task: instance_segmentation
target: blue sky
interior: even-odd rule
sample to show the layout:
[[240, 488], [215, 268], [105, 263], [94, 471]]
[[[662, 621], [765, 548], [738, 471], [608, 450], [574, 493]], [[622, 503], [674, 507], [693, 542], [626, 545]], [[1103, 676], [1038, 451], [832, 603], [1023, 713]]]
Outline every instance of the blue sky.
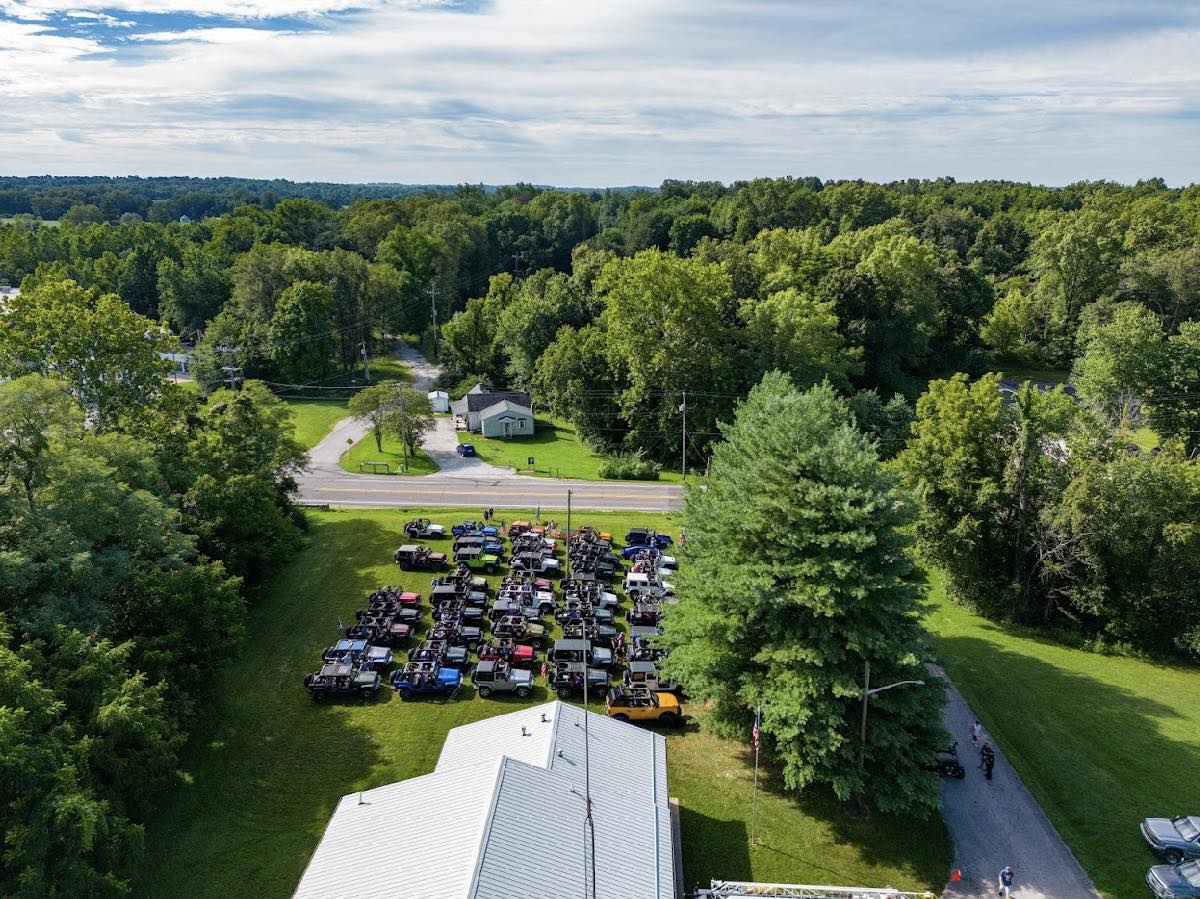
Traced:
[[1200, 3], [1098, 0], [957, 0], [827, 0], [240, 0], [0, 0], [0, 169], [3, 173], [237, 175], [311, 180], [499, 183], [523, 180], [570, 185], [655, 184], [667, 177], [725, 180], [783, 174], [888, 179], [909, 177], [1008, 178], [1054, 184], [1083, 179], [1165, 177], [1172, 185], [1200, 181]]

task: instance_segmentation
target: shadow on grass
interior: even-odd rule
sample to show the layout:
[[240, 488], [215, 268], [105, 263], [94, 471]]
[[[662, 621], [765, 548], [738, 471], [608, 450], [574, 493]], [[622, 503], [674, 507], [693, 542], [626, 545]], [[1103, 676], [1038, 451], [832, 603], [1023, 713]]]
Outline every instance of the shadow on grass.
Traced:
[[[682, 804], [680, 810], [680, 823], [681, 839], [685, 848], [682, 854], [684, 888], [707, 887], [712, 879], [751, 880], [751, 864], [749, 852], [749, 838], [745, 822], [737, 819], [720, 819], [703, 814]], [[704, 847], [703, 852], [687, 851], [687, 847]]]
[[[1009, 649], [987, 639], [968, 636], [942, 636], [938, 642], [948, 673], [1102, 893], [1129, 897], [1143, 891], [1145, 868], [1152, 860], [1137, 828], [1144, 815], [1172, 813], [1175, 809], [1200, 807], [1200, 788], [1193, 778], [1180, 778], [1179, 772], [1194, 771], [1200, 761], [1200, 741], [1183, 742], [1164, 734], [1164, 728], [1187, 733], [1184, 696], [1151, 697], [1157, 685], [1157, 668], [1148, 665], [1127, 671], [1127, 687], [1101, 680], [1067, 666], [1073, 655], [1063, 655], [1063, 664], [1054, 664], [1032, 653], [1047, 648], [1069, 654], [1074, 652], [1054, 639], [1019, 636]], [[1078, 651], [1079, 664], [1103, 664], [1103, 657]], [[991, 624], [983, 627], [1011, 637], [1011, 632]]]

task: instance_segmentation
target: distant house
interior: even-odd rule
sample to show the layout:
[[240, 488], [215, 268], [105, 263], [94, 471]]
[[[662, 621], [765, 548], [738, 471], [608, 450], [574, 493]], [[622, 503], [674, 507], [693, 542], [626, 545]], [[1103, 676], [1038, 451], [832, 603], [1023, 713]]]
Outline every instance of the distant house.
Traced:
[[185, 214], [180, 216], [178, 220], [180, 224], [186, 225], [191, 223], [190, 217]]
[[438, 413], [444, 413], [450, 411], [450, 404], [448, 392], [438, 390], [428, 392], [428, 398], [433, 412]]
[[[534, 430], [531, 396], [526, 392], [495, 390], [477, 383], [462, 399], [449, 404], [456, 420], [456, 427], [489, 436], [505, 437], [532, 434]], [[484, 412], [494, 425], [488, 429], [483, 429]]]

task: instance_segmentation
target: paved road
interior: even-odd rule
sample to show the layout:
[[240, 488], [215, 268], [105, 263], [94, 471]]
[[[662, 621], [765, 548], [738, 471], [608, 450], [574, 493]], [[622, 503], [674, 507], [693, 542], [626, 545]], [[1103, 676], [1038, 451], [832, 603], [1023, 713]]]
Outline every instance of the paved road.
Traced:
[[[681, 508], [682, 489], [676, 484], [583, 481], [522, 476], [475, 459], [461, 459], [454, 451], [457, 440], [451, 419], [438, 419], [438, 430], [426, 444], [427, 451], [443, 470], [428, 476], [396, 476], [347, 473], [340, 468], [339, 459], [351, 443], [360, 440], [369, 430], [365, 424], [349, 417], [338, 422], [321, 442], [309, 451], [310, 464], [299, 479], [302, 502], [357, 507], [489, 507], [497, 509], [530, 508], [559, 511], [566, 509], [568, 489], [572, 491], [572, 507], [591, 510], [672, 511]], [[425, 390], [437, 374], [437, 368], [406, 344], [398, 344], [398, 353], [414, 373], [414, 386]]]
[[[1016, 877], [1013, 899], [1100, 899], [1099, 893], [997, 747], [993, 781], [987, 781], [978, 766], [978, 755], [971, 745], [968, 731], [975, 717], [962, 695], [950, 684], [944, 718], [945, 725], [959, 745], [959, 759], [968, 770], [965, 780], [944, 780], [942, 787], [943, 815], [956, 848], [953, 868], [961, 870], [962, 881], [948, 883], [943, 899], [991, 899], [996, 896], [996, 880], [999, 870], [1007, 864], [1013, 866]], [[944, 672], [933, 666], [935, 673], [945, 678]]]

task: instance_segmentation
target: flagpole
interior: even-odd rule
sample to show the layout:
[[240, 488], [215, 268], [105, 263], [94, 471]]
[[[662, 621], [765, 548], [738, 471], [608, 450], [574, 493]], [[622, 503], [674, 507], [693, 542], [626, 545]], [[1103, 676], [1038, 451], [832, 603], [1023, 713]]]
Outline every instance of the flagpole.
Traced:
[[757, 844], [756, 833], [756, 808], [760, 739], [760, 719], [761, 715], [760, 708], [756, 708], [756, 715], [753, 735], [754, 751], [754, 768], [752, 802], [751, 833], [751, 845]]

